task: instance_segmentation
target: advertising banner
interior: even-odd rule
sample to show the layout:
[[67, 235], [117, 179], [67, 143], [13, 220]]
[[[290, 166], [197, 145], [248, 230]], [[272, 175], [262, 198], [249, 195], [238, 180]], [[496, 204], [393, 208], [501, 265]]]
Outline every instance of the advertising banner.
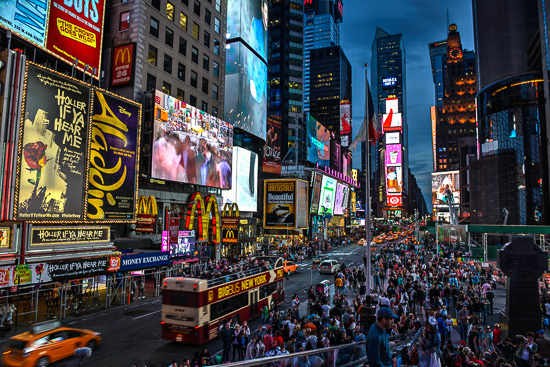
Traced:
[[17, 179], [15, 218], [21, 220], [83, 221], [85, 188], [87, 174], [86, 169], [90, 103], [90, 91], [89, 87], [72, 79], [55, 74], [29, 63], [26, 78], [26, 90], [22, 131], [19, 144], [20, 150]]
[[334, 201], [336, 192], [336, 185], [337, 181], [327, 176], [323, 176], [321, 187], [321, 194], [319, 206], [319, 214], [324, 215], [333, 216]]
[[317, 214], [319, 210], [319, 204], [321, 189], [321, 185], [323, 177], [323, 175], [316, 172], [313, 173], [312, 188], [312, 197], [311, 201], [310, 212], [313, 213]]
[[50, 8], [50, 0], [41, 0], [39, 1], [26, 2], [12, 1], [4, 1], [0, 2], [0, 26], [9, 29], [17, 35], [42, 48], [45, 48], [47, 21]]
[[386, 188], [387, 194], [396, 193], [402, 193], [402, 166], [386, 166]]
[[47, 50], [66, 62], [72, 64], [74, 60], [77, 60], [75, 66], [79, 69], [91, 73], [92, 76], [99, 78], [102, 44], [104, 14], [105, 8], [105, 0], [90, 0], [85, 2], [81, 1], [51, 0], [47, 39], [46, 44]]
[[138, 200], [138, 207], [137, 214], [135, 231], [141, 233], [154, 233], [156, 225], [156, 220], [158, 213], [158, 207], [155, 196], [149, 195], [151, 196], [140, 196]]
[[402, 125], [402, 114], [400, 113], [395, 113], [391, 114], [384, 114], [383, 117], [383, 130], [384, 132], [389, 131], [401, 131]]
[[232, 217], [222, 216], [222, 229], [223, 235], [222, 242], [227, 243], [239, 243], [239, 223], [240, 225], [239, 217]]
[[31, 232], [31, 246], [46, 246], [68, 244], [72, 244], [106, 243], [110, 242], [110, 227], [94, 227], [90, 226], [80, 227], [58, 227], [37, 227], [33, 226]]
[[400, 144], [394, 144], [390, 145], [386, 145], [385, 158], [385, 164], [386, 166], [399, 165], [399, 167], [402, 163], [402, 148]]
[[164, 252], [151, 252], [149, 253], [144, 253], [123, 255], [120, 257], [121, 261], [120, 271], [126, 271], [139, 269], [150, 268], [167, 265], [171, 264], [170, 263], [170, 257], [168, 253]]
[[36, 264], [16, 265], [0, 267], [0, 288], [11, 287], [23, 285], [37, 284], [51, 282], [52, 280], [48, 271], [48, 263], [38, 263]]
[[137, 196], [137, 185], [138, 141], [141, 117], [140, 105], [114, 96], [110, 93], [94, 89], [94, 98], [91, 137], [90, 161], [88, 193], [88, 206], [87, 215], [88, 219], [97, 221], [106, 220], [114, 221], [121, 220], [129, 221], [135, 219]]
[[330, 131], [309, 114], [308, 115], [307, 131], [308, 135], [307, 145], [308, 151], [308, 156], [307, 160], [314, 164], [318, 164], [321, 167], [330, 167]]
[[155, 94], [155, 110], [151, 174], [153, 178], [227, 189], [231, 188], [232, 173], [233, 127], [226, 122], [161, 92], [156, 89]]
[[337, 187], [335, 197], [333, 214], [336, 215], [343, 215], [344, 211], [343, 205], [344, 197], [344, 190], [346, 186], [342, 184], [338, 183], [337, 182]]
[[190, 230], [188, 231], [178, 231], [178, 237], [177, 242], [170, 244], [170, 258], [185, 257], [189, 257], [194, 254], [195, 246], [195, 230]]
[[257, 212], [257, 204], [258, 192], [257, 188], [258, 176], [258, 155], [250, 151], [240, 147], [233, 147], [232, 180], [233, 184], [231, 190], [223, 190], [222, 195], [224, 204], [229, 203], [229, 204], [236, 203], [241, 211], [246, 211]]
[[337, 143], [335, 139], [331, 139], [331, 149], [330, 153], [331, 157], [331, 168], [337, 172], [340, 173], [342, 172], [342, 153], [340, 144]]
[[105, 274], [110, 264], [109, 257], [100, 257], [102, 258], [77, 259], [66, 261], [54, 262], [48, 263], [47, 272], [52, 281], [55, 281], [65, 279], [74, 279], [97, 276]]
[[398, 132], [389, 132], [385, 134], [385, 141], [386, 145], [397, 144], [401, 143], [400, 142], [400, 133]]
[[460, 192], [459, 171], [450, 171], [446, 172], [432, 173], [432, 203], [434, 208], [440, 211], [449, 211], [449, 200], [447, 194], [450, 190], [452, 194], [453, 204], [460, 204]]
[[135, 43], [131, 43], [125, 45], [114, 47], [112, 53], [111, 80], [111, 86], [114, 87], [129, 85], [133, 83], [135, 60]]
[[387, 205], [393, 207], [401, 207], [402, 205], [402, 198], [401, 194], [393, 195], [388, 194], [387, 197]]
[[266, 63], [267, 61], [267, 40], [268, 18], [268, 0], [232, 0], [228, 1], [227, 20], [227, 33], [226, 38], [230, 40], [238, 38], [261, 56]]
[[232, 124], [234, 128], [238, 128], [262, 139], [266, 139], [267, 99], [267, 65], [251, 51], [240, 42], [236, 42], [227, 44], [226, 55], [226, 63], [225, 86], [231, 86], [231, 93], [226, 93], [225, 98], [225, 113], [224, 117], [226, 121]]
[[262, 163], [263, 171], [264, 172], [268, 173], [281, 174], [281, 123], [280, 119], [268, 117], [267, 124], [266, 143], [264, 147], [263, 164]]
[[398, 98], [387, 98], [386, 101], [386, 114], [394, 114], [399, 112], [398, 102]]
[[351, 191], [350, 194], [350, 205], [351, 211], [352, 213], [356, 213], [356, 200], [357, 202], [356, 195], [357, 193], [355, 191]]
[[279, 228], [296, 229], [296, 179], [291, 180], [264, 180], [264, 228], [279, 229]]
[[306, 181], [300, 180], [296, 180], [296, 229], [304, 229], [308, 228], [308, 185]]
[[351, 143], [352, 126], [351, 113], [351, 105], [349, 100], [344, 100], [340, 102], [340, 127], [341, 147], [348, 147]]
[[170, 244], [174, 244], [178, 243], [178, 235], [180, 223], [180, 219], [176, 217], [168, 217], [168, 231]]

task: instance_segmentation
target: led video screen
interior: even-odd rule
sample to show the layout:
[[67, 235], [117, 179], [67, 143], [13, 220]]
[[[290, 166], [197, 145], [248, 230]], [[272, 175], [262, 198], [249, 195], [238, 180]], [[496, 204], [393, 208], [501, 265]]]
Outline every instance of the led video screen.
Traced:
[[321, 167], [330, 167], [330, 131], [322, 125], [312, 116], [308, 114], [308, 122], [307, 126], [308, 138], [307, 145], [308, 143], [308, 161], [317, 164]]
[[344, 211], [344, 206], [345, 206], [344, 202], [346, 194], [345, 193], [346, 186], [342, 184], [338, 183], [337, 184], [337, 188], [335, 197], [334, 208], [334, 215], [343, 215]]
[[394, 144], [390, 145], [386, 145], [385, 156], [385, 164], [386, 166], [397, 165], [401, 165], [402, 161], [402, 151], [401, 144]]
[[230, 190], [222, 191], [223, 203], [237, 203], [240, 211], [250, 211], [255, 212], [257, 209], [257, 202], [258, 192], [257, 188], [258, 172], [258, 155], [240, 147], [233, 147], [233, 176], [232, 181], [235, 183]]
[[386, 166], [386, 189], [388, 194], [395, 193], [402, 193], [402, 166]]
[[453, 204], [460, 204], [460, 188], [459, 171], [450, 171], [448, 172], [432, 173], [432, 201], [433, 207], [441, 211], [448, 211], [449, 207], [449, 199], [447, 194], [450, 190], [452, 194]]
[[226, 122], [157, 90], [155, 94], [155, 109], [152, 156], [151, 177], [159, 179], [227, 189], [232, 188], [232, 166], [233, 136], [232, 126]]
[[321, 186], [323, 175], [318, 173], [314, 172], [314, 176], [312, 182], [312, 196], [310, 210], [313, 213], [317, 213], [319, 208], [319, 202], [321, 191]]
[[336, 185], [337, 181], [327, 176], [323, 176], [321, 187], [321, 195], [319, 205], [319, 214], [324, 215], [332, 215], [333, 213], [334, 202], [336, 190]]
[[351, 113], [351, 105], [348, 100], [340, 101], [340, 138], [342, 147], [348, 147], [351, 143], [352, 124]]
[[262, 57], [264, 61], [267, 61], [267, 40], [268, 18], [268, 4], [267, 0], [232, 0], [228, 2], [227, 27], [227, 40], [239, 38]]

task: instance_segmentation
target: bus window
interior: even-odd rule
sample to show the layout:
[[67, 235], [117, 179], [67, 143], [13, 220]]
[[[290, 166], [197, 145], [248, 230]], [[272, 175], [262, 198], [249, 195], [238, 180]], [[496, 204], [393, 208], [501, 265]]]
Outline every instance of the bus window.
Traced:
[[275, 292], [276, 288], [276, 283], [270, 283], [266, 285], [260, 287], [260, 294], [259, 298], [262, 299], [267, 297]]
[[222, 301], [220, 301], [211, 305], [211, 321], [234, 311], [238, 309], [243, 307], [248, 306], [249, 302], [248, 297], [248, 292], [246, 292], [241, 294], [234, 296]]
[[196, 307], [198, 306], [198, 293], [192, 293], [192, 294], [185, 292], [168, 290], [164, 290], [162, 296], [163, 297], [162, 302], [164, 304], [177, 306]]

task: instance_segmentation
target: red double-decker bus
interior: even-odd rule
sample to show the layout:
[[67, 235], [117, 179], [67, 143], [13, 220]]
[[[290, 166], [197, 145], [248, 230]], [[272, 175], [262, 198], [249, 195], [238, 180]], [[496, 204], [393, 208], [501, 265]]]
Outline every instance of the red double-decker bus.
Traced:
[[281, 259], [277, 259], [273, 270], [265, 267], [254, 268], [246, 271], [238, 279], [236, 274], [213, 279], [205, 279], [174, 277], [164, 279], [162, 287], [162, 314], [161, 318], [162, 338], [169, 340], [190, 344], [199, 345], [218, 337], [220, 328], [227, 322], [238, 323], [260, 315], [265, 305], [271, 309], [284, 301], [284, 287], [283, 283], [284, 273]]

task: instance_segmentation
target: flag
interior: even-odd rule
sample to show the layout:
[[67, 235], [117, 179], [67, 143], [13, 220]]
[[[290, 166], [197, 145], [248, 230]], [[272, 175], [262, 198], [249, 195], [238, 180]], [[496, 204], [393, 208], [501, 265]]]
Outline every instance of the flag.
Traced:
[[[370, 145], [375, 145], [378, 139], [379, 135], [379, 122], [377, 117], [377, 113], [375, 113], [371, 95], [369, 87], [367, 85], [368, 91], [368, 102], [369, 104], [368, 109], [369, 117], [368, 115], [369, 123], [369, 137]], [[366, 125], [367, 116], [365, 116], [359, 131], [349, 147], [349, 151], [354, 151], [357, 147], [359, 143], [366, 141], [365, 123]]]

